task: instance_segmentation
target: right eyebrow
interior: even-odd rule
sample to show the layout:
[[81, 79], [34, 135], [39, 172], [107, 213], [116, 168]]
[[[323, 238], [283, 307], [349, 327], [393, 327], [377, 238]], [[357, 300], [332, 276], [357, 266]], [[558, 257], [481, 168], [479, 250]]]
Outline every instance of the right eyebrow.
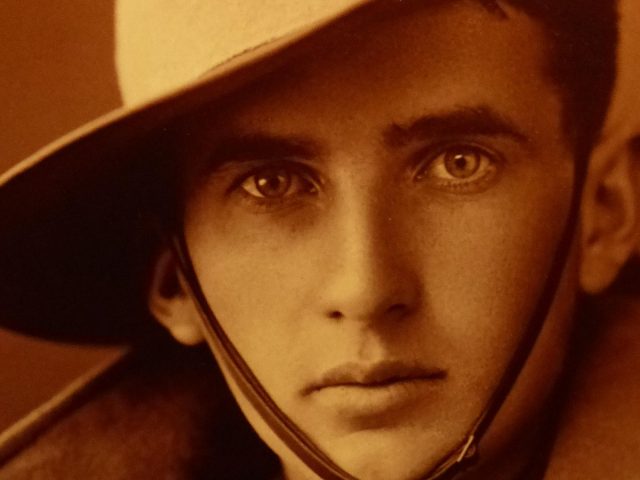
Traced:
[[406, 125], [392, 124], [384, 133], [384, 137], [387, 144], [396, 147], [403, 146], [415, 140], [438, 138], [445, 136], [475, 135], [484, 136], [504, 136], [509, 137], [525, 145], [532, 141], [526, 134], [519, 130], [513, 122], [487, 106], [478, 106], [457, 108], [451, 111], [438, 114], [423, 116]]
[[317, 158], [320, 154], [320, 148], [316, 143], [307, 138], [292, 136], [283, 136], [260, 133], [252, 133], [227, 136], [217, 141], [207, 155], [206, 170], [214, 171], [229, 163], [264, 161], [278, 161], [284, 158], [310, 159]]

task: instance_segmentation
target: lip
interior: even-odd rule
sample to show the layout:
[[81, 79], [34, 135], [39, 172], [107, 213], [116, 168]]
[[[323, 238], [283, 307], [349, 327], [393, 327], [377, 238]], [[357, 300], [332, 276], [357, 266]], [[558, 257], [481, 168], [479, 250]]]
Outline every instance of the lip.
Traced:
[[323, 389], [335, 387], [379, 388], [398, 383], [416, 380], [441, 380], [446, 378], [446, 371], [438, 368], [428, 368], [406, 362], [394, 360], [390, 361], [386, 360], [372, 364], [365, 364], [354, 362], [347, 362], [325, 372], [318, 381], [312, 383], [304, 389], [304, 394], [310, 394]]
[[391, 411], [401, 409], [417, 400], [425, 398], [431, 392], [447, 377], [447, 371], [439, 368], [428, 368], [414, 363], [395, 360], [388, 360], [369, 364], [350, 362], [344, 363], [323, 373], [318, 380], [309, 384], [303, 391], [303, 395], [315, 398], [324, 406], [334, 412], [350, 418], [369, 418], [378, 416]]

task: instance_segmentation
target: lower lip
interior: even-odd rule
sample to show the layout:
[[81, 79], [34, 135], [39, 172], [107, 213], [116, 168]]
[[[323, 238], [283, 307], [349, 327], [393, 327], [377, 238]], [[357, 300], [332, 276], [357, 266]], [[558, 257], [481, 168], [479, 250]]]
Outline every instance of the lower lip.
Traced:
[[362, 419], [378, 417], [403, 410], [420, 400], [424, 400], [434, 393], [440, 383], [439, 381], [431, 378], [413, 378], [382, 385], [341, 385], [325, 387], [316, 391], [313, 396], [322, 406], [336, 412], [340, 416], [355, 419]]

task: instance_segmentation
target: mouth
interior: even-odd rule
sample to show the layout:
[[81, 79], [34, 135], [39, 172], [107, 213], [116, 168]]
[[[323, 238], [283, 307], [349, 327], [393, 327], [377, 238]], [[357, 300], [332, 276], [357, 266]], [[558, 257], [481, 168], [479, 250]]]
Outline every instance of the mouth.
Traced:
[[425, 401], [434, 394], [441, 382], [447, 378], [447, 371], [439, 368], [428, 368], [418, 365], [401, 361], [383, 361], [372, 364], [364, 364], [351, 362], [340, 365], [325, 372], [317, 381], [310, 384], [303, 390], [303, 395], [312, 398], [325, 408], [343, 418], [371, 422], [373, 418], [375, 424], [388, 413], [401, 410], [417, 401]]
[[353, 362], [346, 363], [325, 372], [317, 382], [312, 383], [305, 388], [303, 392], [305, 396], [327, 388], [346, 387], [369, 389], [383, 388], [396, 384], [420, 381], [434, 381], [446, 379], [447, 374], [445, 370], [438, 368], [428, 368], [400, 361], [384, 361], [369, 365]]

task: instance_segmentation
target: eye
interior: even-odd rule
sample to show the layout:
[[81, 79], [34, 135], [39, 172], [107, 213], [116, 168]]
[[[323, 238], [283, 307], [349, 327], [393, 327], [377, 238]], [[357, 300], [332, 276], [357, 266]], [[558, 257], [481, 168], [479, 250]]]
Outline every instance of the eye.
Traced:
[[275, 166], [273, 167], [266, 167], [252, 173], [244, 178], [239, 185], [243, 192], [257, 200], [278, 200], [297, 195], [304, 194], [312, 194], [318, 191], [313, 181], [308, 176], [290, 167], [284, 166]]
[[470, 146], [456, 146], [442, 150], [421, 166], [416, 176], [416, 180], [432, 182], [436, 187], [457, 189], [480, 187], [495, 176], [497, 172], [498, 163], [495, 157], [482, 149]]

